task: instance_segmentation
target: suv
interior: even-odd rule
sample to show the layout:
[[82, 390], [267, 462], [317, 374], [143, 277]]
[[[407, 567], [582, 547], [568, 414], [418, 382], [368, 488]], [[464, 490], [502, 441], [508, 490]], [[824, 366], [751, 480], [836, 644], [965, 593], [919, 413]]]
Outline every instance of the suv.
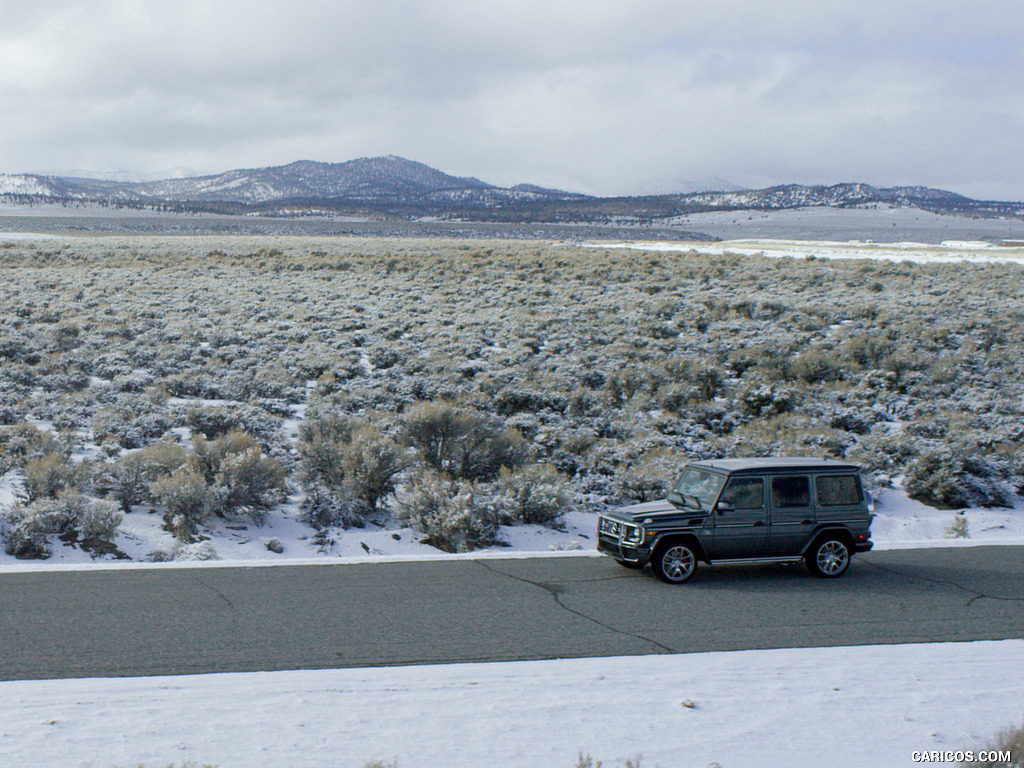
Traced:
[[830, 579], [846, 572], [852, 554], [871, 550], [870, 532], [873, 504], [862, 486], [858, 466], [837, 461], [803, 458], [752, 458], [703, 461], [687, 464], [667, 499], [608, 510], [599, 517], [597, 548], [626, 567], [641, 568], [649, 563], [656, 577], [671, 584], [683, 583], [693, 575], [699, 560], [711, 564], [722, 562], [804, 562], [813, 574]]

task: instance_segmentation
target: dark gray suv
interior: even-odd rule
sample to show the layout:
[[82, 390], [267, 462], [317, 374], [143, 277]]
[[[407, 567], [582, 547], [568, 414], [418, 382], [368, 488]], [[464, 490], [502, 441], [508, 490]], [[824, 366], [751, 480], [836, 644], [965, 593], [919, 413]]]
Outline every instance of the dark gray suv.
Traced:
[[728, 459], [687, 463], [667, 499], [608, 510], [598, 518], [598, 549], [628, 567], [642, 568], [649, 563], [656, 577], [671, 584], [685, 583], [693, 574], [699, 562], [805, 562], [811, 573], [828, 579], [844, 574], [854, 553], [870, 550], [871, 501], [862, 486], [858, 466], [837, 461], [801, 457]]

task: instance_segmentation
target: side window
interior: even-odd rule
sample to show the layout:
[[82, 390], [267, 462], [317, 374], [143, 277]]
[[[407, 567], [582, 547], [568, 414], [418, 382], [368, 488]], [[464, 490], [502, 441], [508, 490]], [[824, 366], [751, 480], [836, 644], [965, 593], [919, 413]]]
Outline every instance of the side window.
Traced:
[[810, 506], [810, 489], [809, 478], [805, 476], [782, 476], [772, 478], [771, 483], [772, 503], [774, 508], [799, 507], [805, 507]]
[[763, 509], [764, 503], [763, 478], [744, 478], [730, 478], [719, 500], [730, 504], [736, 509]]
[[851, 505], [859, 503], [862, 499], [860, 485], [855, 475], [838, 475], [836, 476], [817, 476], [816, 481], [817, 498], [819, 506], [832, 506]]

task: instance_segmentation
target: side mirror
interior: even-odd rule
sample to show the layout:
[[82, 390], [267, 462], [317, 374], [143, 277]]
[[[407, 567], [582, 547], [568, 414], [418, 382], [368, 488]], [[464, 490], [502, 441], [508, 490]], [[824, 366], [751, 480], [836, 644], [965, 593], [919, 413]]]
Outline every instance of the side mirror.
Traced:
[[726, 512], [730, 512], [735, 510], [734, 506], [728, 502], [720, 501], [716, 506], [716, 510], [720, 516]]

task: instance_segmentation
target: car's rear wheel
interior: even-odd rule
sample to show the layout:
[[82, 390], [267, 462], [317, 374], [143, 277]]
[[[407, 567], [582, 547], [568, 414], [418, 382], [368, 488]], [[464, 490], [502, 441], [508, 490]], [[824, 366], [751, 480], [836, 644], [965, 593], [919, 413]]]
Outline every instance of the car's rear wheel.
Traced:
[[825, 578], [834, 578], [842, 575], [847, 570], [850, 560], [850, 547], [843, 539], [836, 536], [824, 536], [815, 543], [805, 556], [805, 561], [809, 570], [815, 575]]
[[693, 548], [687, 542], [670, 542], [657, 550], [651, 561], [651, 566], [655, 576], [666, 583], [675, 584], [680, 584], [688, 580], [693, 574], [697, 567], [697, 556]]

